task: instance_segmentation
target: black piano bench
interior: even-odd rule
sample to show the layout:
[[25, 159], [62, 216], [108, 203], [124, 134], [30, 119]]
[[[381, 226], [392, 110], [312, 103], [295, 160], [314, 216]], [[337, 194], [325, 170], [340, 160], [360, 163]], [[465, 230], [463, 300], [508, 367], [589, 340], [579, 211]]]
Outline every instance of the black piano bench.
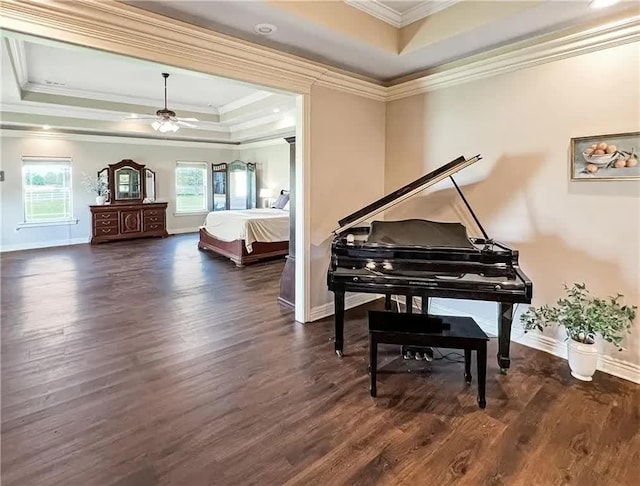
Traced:
[[377, 311], [369, 311], [369, 326], [370, 372], [371, 381], [370, 390], [371, 397], [376, 397], [377, 353], [378, 343], [418, 346], [428, 346], [459, 349], [464, 350], [465, 364], [464, 378], [467, 384], [471, 384], [471, 351], [475, 350], [477, 359], [478, 396], [477, 400], [479, 407], [484, 409], [486, 405], [485, 391], [486, 381], [487, 343], [489, 338], [471, 317], [449, 316], [438, 316]]

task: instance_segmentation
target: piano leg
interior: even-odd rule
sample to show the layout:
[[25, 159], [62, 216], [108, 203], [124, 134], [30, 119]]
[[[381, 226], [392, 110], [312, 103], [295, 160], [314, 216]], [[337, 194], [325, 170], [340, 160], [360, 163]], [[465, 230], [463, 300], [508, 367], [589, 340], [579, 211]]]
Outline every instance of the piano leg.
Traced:
[[345, 292], [334, 290], [334, 305], [335, 339], [334, 344], [336, 353], [339, 357], [343, 357], [343, 339], [344, 321], [345, 299]]
[[391, 298], [391, 294], [386, 294], [385, 297], [385, 310], [390, 312], [392, 303]]
[[421, 308], [422, 314], [428, 314], [429, 306], [429, 297], [426, 296], [422, 296], [421, 299]]
[[502, 302], [500, 305], [500, 320], [498, 330], [499, 335], [498, 350], [498, 363], [501, 373], [506, 374], [510, 364], [509, 351], [510, 349], [511, 331], [513, 316], [513, 304]]

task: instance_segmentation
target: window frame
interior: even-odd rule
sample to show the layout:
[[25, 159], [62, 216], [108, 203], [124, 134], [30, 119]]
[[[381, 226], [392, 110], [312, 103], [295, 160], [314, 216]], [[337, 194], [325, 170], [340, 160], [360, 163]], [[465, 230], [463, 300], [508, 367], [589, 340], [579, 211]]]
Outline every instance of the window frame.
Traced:
[[[174, 172], [174, 184], [175, 206], [174, 216], [179, 216], [205, 214], [210, 211], [210, 203], [208, 191], [209, 184], [208, 177], [208, 162], [198, 161], [176, 161]], [[201, 209], [184, 211], [186, 210], [179, 210], [178, 205], [178, 177], [177, 173], [179, 168], [200, 168], [203, 172], [203, 185], [204, 207]]]
[[[21, 175], [22, 183], [21, 188], [22, 192], [21, 197], [23, 222], [19, 224], [20, 227], [31, 226], [51, 226], [69, 224], [77, 224], [78, 220], [74, 217], [75, 209], [74, 205], [73, 166], [71, 157], [47, 156], [21, 156], [22, 165], [21, 170]], [[68, 213], [65, 217], [56, 219], [29, 219], [27, 215], [27, 192], [26, 175], [27, 167], [40, 164], [44, 165], [48, 163], [51, 165], [66, 165], [68, 168], [68, 205], [69, 209]]]

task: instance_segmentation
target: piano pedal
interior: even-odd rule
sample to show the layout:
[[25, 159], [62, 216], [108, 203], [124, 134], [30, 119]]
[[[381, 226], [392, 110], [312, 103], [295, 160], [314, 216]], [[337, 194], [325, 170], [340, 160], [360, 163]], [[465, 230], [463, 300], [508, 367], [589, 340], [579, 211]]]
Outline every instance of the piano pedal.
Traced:
[[420, 351], [416, 351], [415, 356], [415, 360], [422, 360], [423, 358], [423, 356], [421, 352]]

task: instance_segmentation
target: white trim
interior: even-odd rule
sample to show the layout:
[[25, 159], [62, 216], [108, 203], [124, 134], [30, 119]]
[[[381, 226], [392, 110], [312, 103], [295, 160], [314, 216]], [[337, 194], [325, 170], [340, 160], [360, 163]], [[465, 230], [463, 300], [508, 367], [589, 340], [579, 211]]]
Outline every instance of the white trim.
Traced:
[[[59, 1], [42, 2], [38, 0], [3, 0], [0, 27], [13, 37], [27, 34], [109, 52], [157, 62], [177, 68], [254, 83], [264, 87], [301, 94], [310, 92], [311, 85], [326, 74], [340, 74], [341, 70], [276, 50], [147, 11], [119, 2], [112, 1], [98, 2], [89, 0]], [[362, 90], [360, 96], [369, 97], [373, 93], [376, 99], [384, 98], [385, 88], [379, 83], [354, 76], [346, 76], [351, 78], [350, 89], [359, 86]], [[163, 43], [157, 43], [158, 32], [162, 32]], [[343, 90], [341, 83], [337, 83], [334, 89]]]
[[0, 252], [7, 252], [54, 247], [75, 245], [80, 244], [88, 244], [91, 238], [84, 237], [82, 238], [75, 238], [64, 240], [57, 240], [44, 242], [26, 243], [0, 246]]
[[[110, 52], [217, 76], [221, 76], [295, 93], [309, 93], [313, 83], [379, 101], [390, 101], [426, 92], [636, 41], [640, 39], [640, 15], [624, 12], [613, 21], [589, 27], [578, 27], [516, 43], [437, 68], [434, 73], [409, 81], [396, 80], [394, 86], [386, 87], [379, 82], [269, 48], [228, 36], [118, 2], [97, 2], [86, 0], [40, 2], [36, 0], [3, 0], [0, 26], [9, 37], [20, 37], [24, 33]], [[157, 31], [163, 32], [163, 44], [157, 44]]]
[[221, 143], [217, 142], [195, 141], [178, 140], [138, 137], [134, 137], [113, 135], [103, 135], [63, 133], [52, 131], [39, 131], [23, 129], [0, 129], [0, 136], [4, 138], [7, 137], [28, 137], [67, 140], [111, 143], [126, 144], [134, 144], [159, 145], [173, 147], [212, 148], [233, 150], [237, 150], [240, 146], [239, 142]]
[[459, 62], [443, 66], [434, 73], [409, 81], [394, 85], [388, 88], [386, 100], [390, 101], [469, 82], [534, 66], [638, 41], [640, 40], [640, 14], [582, 30], [572, 30], [514, 44], [465, 59]]
[[402, 14], [394, 9], [376, 0], [342, 0], [348, 5], [397, 28], [401, 27], [403, 24]]
[[295, 153], [295, 199], [295, 254], [304, 257], [294, 259], [295, 287], [294, 317], [297, 322], [309, 322], [311, 314], [311, 258], [310, 215], [309, 211], [311, 187], [310, 175], [311, 153], [310, 143], [311, 135], [311, 98], [310, 94], [296, 96], [296, 117], [298, 122], [295, 129], [296, 142]]
[[167, 230], [170, 235], [174, 235], [192, 233], [198, 233], [199, 231], [199, 226], [197, 227], [193, 228], [189, 228], [169, 229]]
[[65, 220], [34, 222], [24, 222], [18, 223], [16, 227], [16, 231], [21, 229], [43, 227], [52, 226], [56, 226], [77, 225], [80, 220], [72, 218], [71, 219]]
[[[27, 82], [23, 87], [23, 91], [34, 93], [97, 100], [113, 103], [119, 103], [139, 106], [149, 111], [151, 113], [137, 113], [143, 115], [154, 115], [155, 111], [163, 106], [163, 100], [159, 101], [154, 98], [141, 97], [87, 90], [62, 86], [46, 85], [38, 83]], [[175, 110], [180, 117], [180, 111], [187, 111], [199, 114], [219, 116], [218, 110], [215, 108], [170, 101], [169, 105], [169, 109]], [[162, 86], [161, 81], [158, 81], [158, 91], [161, 95]], [[151, 86], [150, 89], [156, 88]]]
[[[271, 139], [252, 142], [242, 143], [236, 148], [241, 151], [244, 150], [257, 148], [270, 146], [281, 145], [288, 145], [288, 143], [285, 139], [285, 137], [280, 137]], [[293, 132], [291, 136], [296, 135]]]
[[257, 102], [270, 97], [276, 93], [265, 91], [258, 91], [251, 94], [228, 103], [219, 107], [217, 111], [220, 115], [223, 115], [230, 112], [248, 105], [253, 104]]
[[401, 28], [448, 8], [460, 2], [460, 0], [441, 0], [435, 1], [425, 1], [404, 12], [402, 15]]
[[[357, 307], [376, 300], [380, 299], [383, 295], [373, 294], [367, 294], [358, 293], [354, 294], [347, 294], [345, 298], [345, 310]], [[334, 314], [334, 302], [329, 302], [312, 308], [307, 322], [311, 322], [319, 320]]]
[[[598, 358], [597, 370], [632, 382], [640, 384], [640, 365], [605, 355], [599, 355]], [[523, 345], [549, 353], [561, 358], [567, 359], [567, 349], [566, 342], [562, 341], [537, 333], [530, 332], [522, 335], [519, 339], [512, 339], [513, 341]]]
[[424, 1], [408, 10], [402, 13], [391, 7], [382, 3], [377, 0], [342, 0], [348, 5], [366, 13], [397, 28], [402, 28], [418, 20], [422, 19], [445, 9], [459, 2], [461, 0], [430, 0]]
[[[6, 38], [9, 55], [13, 62], [13, 66], [15, 70], [15, 74], [21, 90], [28, 84], [28, 67], [26, 57], [26, 52], [24, 46], [24, 41], [19, 38]], [[20, 95], [22, 99], [22, 93]]]
[[205, 210], [200, 210], [202, 211], [186, 212], [174, 212], [173, 215], [174, 217], [178, 217], [201, 216], [205, 216], [211, 211]]
[[[524, 332], [518, 323], [514, 321], [512, 329], [511, 341], [552, 354], [567, 360], [566, 342], [534, 332]], [[640, 384], [640, 365], [601, 354], [598, 359], [597, 369], [605, 373]], [[430, 307], [431, 313], [445, 315], [458, 315], [471, 317], [475, 320], [485, 333], [496, 336], [498, 323], [488, 319], [431, 301]], [[401, 300], [394, 296], [394, 300]]]

